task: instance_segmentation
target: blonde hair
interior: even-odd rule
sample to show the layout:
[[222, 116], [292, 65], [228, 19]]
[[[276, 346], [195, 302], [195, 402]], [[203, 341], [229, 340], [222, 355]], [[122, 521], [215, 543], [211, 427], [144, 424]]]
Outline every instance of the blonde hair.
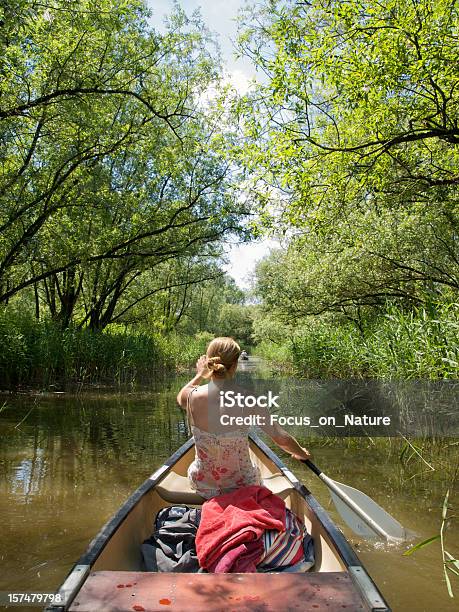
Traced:
[[237, 361], [241, 352], [240, 347], [233, 338], [227, 337], [218, 337], [211, 341], [206, 351], [207, 360], [206, 364], [212, 375], [223, 378], [227, 376], [229, 370]]

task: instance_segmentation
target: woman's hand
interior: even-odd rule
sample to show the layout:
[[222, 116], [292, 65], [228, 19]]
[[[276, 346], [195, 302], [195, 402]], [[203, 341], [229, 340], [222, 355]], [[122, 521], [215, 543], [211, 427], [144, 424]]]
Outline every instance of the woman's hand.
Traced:
[[303, 460], [310, 459], [312, 455], [311, 454], [307, 449], [302, 447], [302, 449], [303, 453], [292, 453], [291, 456], [296, 459], [300, 461]]
[[187, 403], [189, 394], [192, 390], [193, 387], [198, 386], [202, 378], [210, 378], [210, 371], [207, 367], [207, 359], [206, 355], [202, 355], [196, 363], [196, 374], [191, 381], [184, 385], [177, 395], [177, 402], [182, 408], [186, 408]]
[[207, 367], [207, 357], [206, 355], [202, 355], [198, 360], [196, 363], [196, 369], [197, 375], [201, 376], [203, 378], [208, 378], [210, 374], [210, 370]]

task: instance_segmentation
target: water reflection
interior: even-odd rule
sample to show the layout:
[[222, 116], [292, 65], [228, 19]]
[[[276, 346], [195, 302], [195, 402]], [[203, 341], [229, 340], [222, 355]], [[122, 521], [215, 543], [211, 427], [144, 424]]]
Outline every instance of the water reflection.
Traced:
[[22, 494], [26, 502], [31, 496], [40, 490], [40, 485], [45, 467], [44, 448], [37, 448], [34, 457], [31, 459], [24, 459], [16, 468], [16, 470], [12, 480], [12, 492], [18, 496]]

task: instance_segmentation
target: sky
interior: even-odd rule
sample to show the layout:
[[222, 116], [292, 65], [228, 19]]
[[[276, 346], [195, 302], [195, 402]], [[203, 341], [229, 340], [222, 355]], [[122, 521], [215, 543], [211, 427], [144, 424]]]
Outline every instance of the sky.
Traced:
[[[181, 0], [180, 4], [188, 15], [200, 7], [203, 20], [211, 31], [217, 33], [223, 59], [225, 63], [225, 70], [228, 74], [234, 87], [238, 89], [241, 93], [245, 93], [249, 81], [256, 76], [255, 70], [249, 59], [238, 59], [234, 57], [233, 41], [237, 38], [237, 25], [235, 19], [240, 8], [245, 4], [244, 0]], [[226, 270], [236, 281], [241, 288], [248, 288], [250, 284], [250, 276], [253, 272], [256, 262], [266, 255], [275, 244], [273, 241], [265, 240], [261, 242], [244, 245], [237, 245], [229, 246], [228, 251], [229, 263]], [[153, 13], [152, 21], [153, 27], [161, 28], [163, 17], [170, 12], [173, 6], [173, 0], [146, 0]]]
[[[233, 56], [233, 49], [232, 40], [236, 39], [237, 35], [237, 25], [235, 21], [239, 9], [245, 4], [244, 0], [180, 0], [180, 4], [187, 14], [191, 14], [196, 9], [200, 8], [203, 19], [209, 29], [218, 34], [219, 42], [227, 68], [231, 72], [239, 72], [247, 78], [250, 78], [256, 74], [251, 63], [248, 59], [242, 59], [236, 60]], [[173, 0], [147, 0], [147, 3], [153, 12], [153, 25], [161, 25], [163, 15], [168, 14], [171, 10], [174, 4]]]

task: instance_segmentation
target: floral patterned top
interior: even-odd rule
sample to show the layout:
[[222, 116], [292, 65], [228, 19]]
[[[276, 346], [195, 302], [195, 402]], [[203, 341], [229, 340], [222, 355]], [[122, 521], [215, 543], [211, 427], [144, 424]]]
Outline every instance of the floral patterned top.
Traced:
[[247, 428], [215, 434], [201, 429], [194, 425], [188, 403], [187, 410], [195, 443], [195, 459], [188, 468], [188, 476], [192, 488], [203, 497], [207, 499], [212, 497], [230, 492], [241, 487], [262, 484], [261, 474], [258, 468], [252, 464], [249, 453], [248, 432]]

